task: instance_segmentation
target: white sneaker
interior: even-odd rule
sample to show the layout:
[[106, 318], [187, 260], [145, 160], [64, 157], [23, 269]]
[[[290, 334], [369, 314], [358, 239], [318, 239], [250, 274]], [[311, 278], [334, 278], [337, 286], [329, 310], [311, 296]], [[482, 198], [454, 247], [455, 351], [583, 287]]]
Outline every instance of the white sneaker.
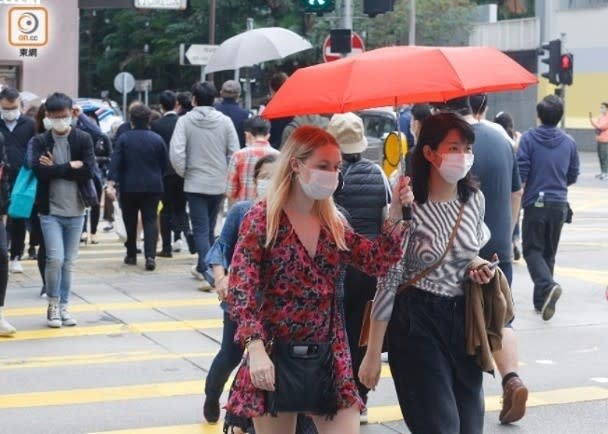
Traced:
[[10, 269], [11, 273], [19, 273], [19, 274], [24, 272], [23, 268], [19, 259], [17, 258], [11, 262], [11, 264]]
[[198, 288], [198, 290], [202, 291], [203, 292], [211, 292], [213, 288], [212, 287], [204, 278]]
[[191, 273], [194, 278], [202, 282], [206, 280], [205, 279], [204, 275], [197, 270], [197, 266], [195, 264], [191, 269]]
[[360, 424], [362, 425], [366, 425], [368, 422], [368, 410], [366, 406], [360, 413]]
[[52, 301], [48, 304], [47, 313], [47, 323], [48, 327], [53, 328], [61, 328], [62, 324], [59, 305], [57, 301]]
[[11, 336], [15, 334], [16, 333], [16, 329], [7, 321], [0, 315], [0, 336], [5, 337]]
[[71, 315], [68, 311], [67, 309], [67, 305], [61, 303], [60, 308], [60, 313], [61, 321], [63, 326], [76, 326], [77, 324], [77, 320], [73, 317]]
[[388, 354], [387, 352], [383, 352], [382, 354], [381, 352], [381, 361], [384, 363], [388, 363]]
[[172, 248], [173, 252], [178, 253], [186, 249], [184, 241], [181, 239], [179, 239], [174, 242], [173, 241]]

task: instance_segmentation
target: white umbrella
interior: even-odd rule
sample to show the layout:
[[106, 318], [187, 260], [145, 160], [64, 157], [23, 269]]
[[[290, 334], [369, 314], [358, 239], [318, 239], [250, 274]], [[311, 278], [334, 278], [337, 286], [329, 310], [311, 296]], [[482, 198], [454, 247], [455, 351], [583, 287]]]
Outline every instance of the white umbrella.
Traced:
[[205, 73], [227, 70], [236, 70], [242, 67], [250, 66], [267, 61], [279, 59], [301, 51], [311, 49], [312, 45], [305, 39], [296, 33], [280, 27], [270, 27], [268, 28], [258, 28], [241, 33], [224, 41], [211, 57], [205, 69]]

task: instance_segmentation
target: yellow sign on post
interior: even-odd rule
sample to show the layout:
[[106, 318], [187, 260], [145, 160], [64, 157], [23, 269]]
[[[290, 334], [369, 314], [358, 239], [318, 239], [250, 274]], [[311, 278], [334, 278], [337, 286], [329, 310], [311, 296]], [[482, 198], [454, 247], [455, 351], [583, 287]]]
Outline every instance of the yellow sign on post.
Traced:
[[403, 155], [407, 155], [409, 148], [406, 136], [402, 133], [399, 135], [398, 131], [394, 131], [389, 133], [384, 142], [383, 151], [383, 162], [382, 167], [388, 178], [398, 169]]

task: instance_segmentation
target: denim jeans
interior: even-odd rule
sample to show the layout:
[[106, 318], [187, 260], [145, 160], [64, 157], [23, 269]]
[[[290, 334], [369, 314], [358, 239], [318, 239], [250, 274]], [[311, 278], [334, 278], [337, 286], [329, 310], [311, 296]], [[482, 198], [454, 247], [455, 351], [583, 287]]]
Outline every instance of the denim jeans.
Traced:
[[524, 210], [524, 214], [522, 226], [522, 241], [523, 255], [531, 277], [534, 283], [534, 289], [533, 302], [536, 309], [541, 310], [547, 295], [555, 284], [553, 276], [556, 255], [562, 228], [567, 215], [567, 202], [545, 202], [543, 207], [527, 206]]
[[41, 215], [40, 219], [46, 250], [46, 258], [45, 277], [47, 294], [49, 298], [60, 298], [60, 304], [67, 304], [69, 300], [73, 267], [78, 253], [81, 232], [84, 220], [84, 216], [69, 217], [64, 217], [52, 215]]
[[7, 234], [5, 229], [3, 220], [0, 217], [0, 307], [4, 306], [8, 281], [8, 270], [9, 256], [7, 246]]
[[444, 434], [479, 434], [483, 433], [484, 407], [481, 369], [477, 364], [474, 356], [467, 356], [465, 349], [465, 296], [453, 297], [440, 296], [414, 288], [410, 288], [396, 297], [393, 313], [388, 329], [388, 346], [389, 362], [403, 418], [413, 434], [439, 433]]
[[237, 327], [237, 323], [231, 320], [228, 313], [224, 312], [224, 320], [223, 332], [220, 350], [213, 360], [206, 379], [205, 386], [205, 394], [208, 399], [219, 400], [225, 385], [231, 373], [241, 362], [244, 350], [234, 342], [234, 337]]
[[192, 229], [198, 256], [197, 269], [201, 274], [205, 269], [205, 263], [204, 259], [214, 241], [214, 231], [222, 200], [224, 195], [209, 195], [197, 193], [186, 193], [190, 211], [190, 217], [192, 225]]

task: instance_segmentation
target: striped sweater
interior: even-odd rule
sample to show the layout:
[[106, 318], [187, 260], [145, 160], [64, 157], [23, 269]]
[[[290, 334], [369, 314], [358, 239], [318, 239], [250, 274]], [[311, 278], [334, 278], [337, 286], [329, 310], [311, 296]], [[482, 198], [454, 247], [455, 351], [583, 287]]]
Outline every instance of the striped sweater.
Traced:
[[[398, 287], [438, 261], [443, 255], [459, 213], [461, 205], [459, 200], [444, 202], [434, 202], [429, 200], [422, 205], [414, 204], [412, 211], [413, 216], [409, 231], [408, 240], [402, 260], [391, 268], [386, 276], [379, 279], [372, 312], [372, 319], [387, 321], [391, 318], [394, 301]], [[478, 254], [479, 250], [490, 239], [490, 233], [484, 222], [485, 202], [484, 195], [480, 191], [473, 194], [465, 205], [462, 221], [452, 247], [440, 265], [433, 271], [416, 283], [416, 287], [438, 295], [451, 297], [463, 294], [462, 284], [469, 264]]]

